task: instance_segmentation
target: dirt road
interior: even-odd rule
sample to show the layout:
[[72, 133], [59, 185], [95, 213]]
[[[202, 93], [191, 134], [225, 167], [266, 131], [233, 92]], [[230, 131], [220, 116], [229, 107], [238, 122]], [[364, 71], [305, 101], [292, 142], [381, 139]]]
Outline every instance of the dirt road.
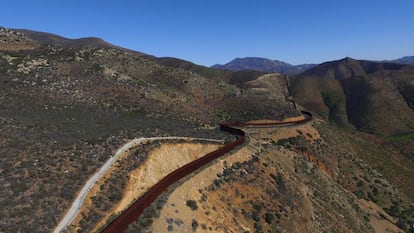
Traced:
[[146, 142], [160, 140], [184, 140], [193, 141], [197, 140], [215, 142], [222, 142], [222, 140], [218, 140], [201, 138], [174, 137], [173, 137], [152, 137], [148, 138], [141, 138], [130, 141], [122, 146], [115, 154], [115, 155], [108, 159], [106, 163], [89, 179], [80, 191], [78, 195], [72, 204], [70, 208], [54, 230], [53, 233], [57, 233], [61, 232], [67, 228], [72, 222], [79, 212], [84, 201], [86, 196], [93, 186], [108, 170], [121, 155], [125, 153], [130, 149]]

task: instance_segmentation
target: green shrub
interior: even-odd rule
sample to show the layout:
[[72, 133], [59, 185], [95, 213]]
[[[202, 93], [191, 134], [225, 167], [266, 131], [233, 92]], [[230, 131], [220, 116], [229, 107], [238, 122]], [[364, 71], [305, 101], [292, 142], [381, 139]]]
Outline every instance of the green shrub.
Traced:
[[272, 223], [274, 219], [274, 215], [271, 213], [266, 213], [265, 216], [265, 221], [269, 224], [271, 224]]
[[198, 209], [198, 207], [196, 201], [192, 200], [187, 200], [186, 205], [192, 209], [193, 211]]

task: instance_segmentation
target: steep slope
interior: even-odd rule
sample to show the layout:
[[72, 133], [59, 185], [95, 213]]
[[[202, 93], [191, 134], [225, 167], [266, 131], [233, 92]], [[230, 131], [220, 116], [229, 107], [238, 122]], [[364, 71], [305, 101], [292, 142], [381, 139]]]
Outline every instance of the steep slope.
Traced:
[[162, 57], [146, 56], [142, 56], [146, 59], [167, 67], [184, 69], [190, 71], [194, 72], [202, 76], [207, 78], [219, 80], [223, 80], [227, 77], [229, 76], [229, 72], [217, 69], [205, 67], [205, 66], [198, 65], [188, 61], [176, 58], [170, 57]]
[[292, 94], [298, 101], [301, 105], [333, 123], [343, 127], [349, 127], [348, 118], [346, 107], [346, 97], [340, 82], [338, 80], [331, 78], [325, 78], [313, 77], [311, 78], [299, 77], [291, 79], [292, 89]]
[[356, 76], [364, 76], [366, 75], [365, 71], [362, 67], [360, 62], [348, 57], [341, 60], [323, 63], [316, 67], [312, 69], [308, 70], [301, 74], [301, 76], [311, 76], [316, 77], [331, 78], [335, 79], [340, 80]]
[[315, 111], [323, 117], [344, 127], [349, 122], [355, 127], [364, 131], [386, 135], [398, 134], [414, 130], [414, 114], [412, 106], [412, 94], [410, 94], [413, 87], [414, 73], [413, 67], [405, 65], [390, 63], [379, 63], [367, 61], [360, 61], [349, 58], [346, 58], [341, 60], [324, 63], [315, 68], [311, 69], [296, 77], [292, 78], [292, 82], [294, 95], [304, 106]]
[[[134, 224], [130, 226], [128, 232], [353, 232], [400, 232], [414, 230], [410, 225], [414, 222], [413, 187], [405, 184], [413, 182], [414, 163], [399, 153], [391, 152], [391, 146], [381, 143], [376, 137], [367, 137], [359, 133], [352, 133], [340, 130], [325, 123], [316, 123], [284, 128], [262, 129], [248, 129], [249, 145], [232, 153], [190, 177], [164, 195], [155, 204], [145, 211], [144, 215]], [[400, 171], [396, 176], [395, 171]]]
[[265, 72], [254, 70], [241, 70], [243, 71], [238, 71], [232, 72], [231, 77], [229, 81], [230, 84], [239, 85], [241, 85], [247, 82], [255, 80], [259, 77], [266, 74]]

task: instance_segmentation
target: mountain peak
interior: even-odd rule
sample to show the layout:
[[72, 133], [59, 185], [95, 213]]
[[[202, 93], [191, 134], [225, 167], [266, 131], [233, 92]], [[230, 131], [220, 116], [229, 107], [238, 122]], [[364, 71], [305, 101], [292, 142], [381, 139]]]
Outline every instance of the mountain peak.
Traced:
[[373, 73], [384, 70], [399, 70], [407, 66], [403, 64], [378, 62], [362, 60], [358, 60], [348, 57], [338, 60], [334, 61], [326, 62], [318, 66], [308, 70], [301, 74], [303, 76], [312, 76], [329, 78], [333, 78], [339, 80], [346, 79], [359, 76], [360, 77], [366, 76]]
[[256, 70], [266, 72], [290, 73], [294, 73], [296, 72], [305, 70], [307, 68], [315, 66], [311, 64], [310, 65], [306, 65], [294, 66], [288, 63], [281, 61], [258, 57], [245, 57], [243, 58], [236, 58], [229, 62], [223, 65], [217, 64], [211, 67], [218, 69], [235, 71], [250, 70]]
[[349, 62], [356, 62], [357, 60], [353, 58], [349, 57], [346, 57], [338, 61]]
[[344, 58], [339, 60], [322, 63], [322, 64], [309, 70], [305, 71], [302, 75], [307, 76], [314, 76], [321, 77], [339, 79], [337, 80], [346, 79], [355, 76], [366, 76], [366, 73], [362, 67], [360, 61], [354, 59], [349, 57]]

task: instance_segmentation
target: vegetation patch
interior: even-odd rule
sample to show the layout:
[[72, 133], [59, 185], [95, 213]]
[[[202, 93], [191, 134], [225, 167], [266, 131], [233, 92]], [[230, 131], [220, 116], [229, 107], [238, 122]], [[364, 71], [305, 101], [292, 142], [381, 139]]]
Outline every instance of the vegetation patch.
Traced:
[[414, 141], [414, 132], [409, 132], [411, 133], [408, 133], [392, 136], [389, 137], [390, 139], [400, 141]]
[[187, 206], [191, 208], [190, 209], [194, 211], [198, 209], [197, 202], [194, 200], [187, 200], [186, 203]]

